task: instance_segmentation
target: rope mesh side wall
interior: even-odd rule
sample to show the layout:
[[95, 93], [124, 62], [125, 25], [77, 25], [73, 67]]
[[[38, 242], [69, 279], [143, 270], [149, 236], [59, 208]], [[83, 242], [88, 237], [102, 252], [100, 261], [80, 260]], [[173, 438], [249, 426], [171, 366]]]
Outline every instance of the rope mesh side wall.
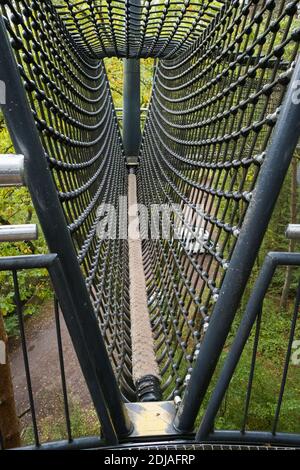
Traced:
[[32, 1], [29, 6], [28, 1], [2, 2], [2, 11], [36, 123], [65, 215], [68, 228], [71, 233], [78, 257], [102, 332], [119, 382], [125, 394], [129, 398], [133, 396], [133, 386], [131, 378], [131, 351], [129, 301], [128, 244], [126, 240], [101, 240], [97, 235], [97, 226], [105, 214], [98, 211], [99, 204], [111, 204], [118, 209], [119, 197], [127, 194], [126, 170], [121, 140], [104, 65], [100, 61], [81, 54], [49, 1]]
[[[122, 239], [100, 240], [97, 234], [98, 224], [106, 214], [97, 210], [101, 203], [111, 204], [123, 214], [119, 197], [127, 194], [127, 177], [122, 146], [102, 56], [149, 57], [164, 58], [157, 69], [152, 100], [143, 141], [138, 186], [139, 201], [150, 210], [153, 205], [173, 204], [170, 239], [144, 239], [143, 244], [144, 265], [147, 281], [149, 308], [155, 340], [156, 353], [164, 383], [165, 398], [182, 394], [205, 332], [245, 216], [284, 93], [291, 74], [291, 66], [297, 54], [300, 33], [297, 9], [300, 2], [278, 0], [193, 1], [142, 2], [142, 11], [130, 10], [131, 1], [65, 1], [56, 6], [49, 0], [2, 1], [0, 4], [6, 25], [59, 196], [106, 344], [120, 384], [127, 398], [133, 397], [129, 303], [128, 242]], [[133, 33], [135, 27], [140, 31], [136, 42]], [[116, 229], [121, 228], [122, 220], [117, 220]]]
[[291, 73], [291, 65], [297, 54], [299, 38], [297, 11], [298, 2], [268, 1], [240, 1], [228, 2], [188, 52], [170, 61], [161, 61], [156, 72], [154, 89], [142, 146], [138, 191], [139, 201], [147, 206], [172, 204], [174, 209], [169, 239], [148, 239], [143, 242], [144, 263], [147, 277], [150, 313], [156, 342], [156, 352], [164, 382], [165, 398], [183, 393], [206, 330], [239, 234], [264, 157], [266, 148], [277, 118], [278, 109]]

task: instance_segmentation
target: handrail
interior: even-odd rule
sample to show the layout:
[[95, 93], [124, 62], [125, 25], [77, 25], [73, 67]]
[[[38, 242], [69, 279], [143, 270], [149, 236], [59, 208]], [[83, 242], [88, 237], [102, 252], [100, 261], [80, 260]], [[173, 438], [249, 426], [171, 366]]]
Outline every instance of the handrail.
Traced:
[[24, 177], [24, 155], [14, 155], [6, 154], [4, 155], [0, 154], [0, 187], [15, 186], [21, 186], [25, 184]]
[[[267, 290], [268, 290], [276, 269], [279, 266], [300, 266], [300, 253], [270, 252], [266, 257], [260, 273], [258, 277], [244, 313], [238, 330], [208, 404], [195, 439], [199, 442], [212, 438], [214, 422], [241, 356], [256, 320], [260, 314]], [[276, 431], [287, 375], [295, 329], [300, 303], [300, 284], [299, 284], [295, 303], [294, 312], [283, 375], [279, 398], [274, 420], [274, 426], [267, 439], [267, 432], [263, 438], [263, 432], [261, 438], [268, 442], [288, 442], [300, 445], [300, 434], [276, 436]], [[245, 433], [244, 440], [258, 440], [260, 433]], [[236, 439], [241, 439], [241, 435], [236, 432]], [[215, 435], [220, 436], [220, 432]]]

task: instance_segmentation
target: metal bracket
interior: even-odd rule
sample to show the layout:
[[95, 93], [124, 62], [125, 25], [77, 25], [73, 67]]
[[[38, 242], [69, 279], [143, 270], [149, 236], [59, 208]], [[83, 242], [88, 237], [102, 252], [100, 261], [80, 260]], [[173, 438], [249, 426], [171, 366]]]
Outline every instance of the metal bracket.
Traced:
[[131, 437], [153, 437], [179, 435], [173, 426], [176, 410], [173, 402], [146, 402], [144, 403], [128, 403], [125, 405], [134, 428]]

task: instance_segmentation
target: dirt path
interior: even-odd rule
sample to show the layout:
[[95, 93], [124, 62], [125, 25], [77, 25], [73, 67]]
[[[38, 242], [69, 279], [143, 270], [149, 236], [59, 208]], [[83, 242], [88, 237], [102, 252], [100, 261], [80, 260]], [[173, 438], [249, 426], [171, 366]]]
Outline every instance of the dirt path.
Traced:
[[[54, 311], [52, 302], [46, 302], [41, 308], [40, 313], [27, 320], [25, 326], [28, 352], [34, 399], [38, 418], [53, 417], [63, 413], [62, 391], [58, 352]], [[91, 407], [91, 400], [65, 324], [61, 315], [61, 326], [65, 368], [69, 398], [70, 402], [76, 402], [82, 409]], [[13, 377], [16, 404], [18, 414], [21, 418], [22, 427], [30, 423], [29, 403], [22, 349], [19, 338], [10, 342], [10, 359]]]

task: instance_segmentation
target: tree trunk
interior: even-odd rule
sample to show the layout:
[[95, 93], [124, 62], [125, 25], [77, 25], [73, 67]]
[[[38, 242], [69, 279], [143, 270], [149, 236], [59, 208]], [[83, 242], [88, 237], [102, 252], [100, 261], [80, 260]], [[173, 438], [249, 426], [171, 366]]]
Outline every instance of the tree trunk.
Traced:
[[[2, 354], [0, 354], [0, 437], [2, 446], [7, 449], [19, 447], [21, 443], [20, 436], [19, 421], [16, 412], [12, 380], [10, 366], [8, 360], [7, 346], [8, 342], [7, 334], [6, 334], [2, 315], [0, 312], [0, 346]], [[5, 365], [1, 363], [5, 361]]]
[[[297, 159], [295, 156], [292, 161], [292, 168], [291, 191], [291, 203], [290, 207], [291, 223], [296, 225], [297, 221], [297, 193], [298, 189], [297, 174]], [[280, 304], [280, 308], [287, 308], [288, 296], [292, 279], [292, 267], [287, 267], [285, 281], [282, 293]], [[289, 245], [289, 252], [294, 252], [295, 248], [296, 242], [295, 240], [290, 240]]]

